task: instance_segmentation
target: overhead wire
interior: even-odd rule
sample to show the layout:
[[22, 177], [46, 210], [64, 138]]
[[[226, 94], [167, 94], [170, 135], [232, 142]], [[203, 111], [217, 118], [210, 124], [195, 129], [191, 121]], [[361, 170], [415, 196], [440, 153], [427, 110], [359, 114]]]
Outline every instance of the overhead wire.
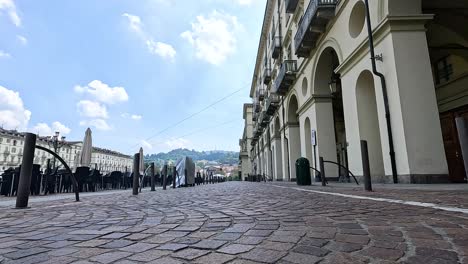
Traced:
[[[243, 90], [248, 84], [241, 88], [232, 92], [225, 96], [212, 103], [198, 111], [184, 118], [173, 124], [172, 124], [165, 128], [159, 131], [145, 139], [143, 140], [148, 141], [161, 134], [173, 128], [190, 119], [198, 115], [212, 107], [233, 96]], [[132, 149], [138, 147], [139, 143], [137, 143], [130, 148]]]

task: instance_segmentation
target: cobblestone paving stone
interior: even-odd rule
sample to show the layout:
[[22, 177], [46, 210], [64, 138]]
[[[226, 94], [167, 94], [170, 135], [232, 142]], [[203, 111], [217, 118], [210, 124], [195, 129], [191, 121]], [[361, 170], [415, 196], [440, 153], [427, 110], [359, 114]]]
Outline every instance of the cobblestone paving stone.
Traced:
[[[468, 263], [468, 215], [416, 206], [349, 198], [300, 191], [287, 187], [292, 185], [285, 184], [280, 188], [263, 183], [232, 182], [220, 184], [153, 192], [146, 191], [137, 196], [132, 196], [130, 191], [115, 192], [108, 194], [83, 197], [82, 202], [76, 203], [69, 200], [45, 200], [40, 203], [33, 203], [31, 209], [17, 210], [6, 206], [0, 207], [0, 263], [59, 263], [63, 264], [108, 263], [228, 263], [232, 264], [281, 263], [285, 264], [318, 263], [425, 263]], [[442, 195], [441, 197], [427, 197], [433, 200], [439, 199], [441, 203], [454, 204], [453, 196]], [[424, 200], [425, 192], [412, 191], [411, 197]], [[395, 190], [379, 194], [401, 199], [406, 196], [395, 197]], [[347, 189], [348, 193], [354, 194], [351, 189]], [[376, 191], [373, 196], [380, 197]]]

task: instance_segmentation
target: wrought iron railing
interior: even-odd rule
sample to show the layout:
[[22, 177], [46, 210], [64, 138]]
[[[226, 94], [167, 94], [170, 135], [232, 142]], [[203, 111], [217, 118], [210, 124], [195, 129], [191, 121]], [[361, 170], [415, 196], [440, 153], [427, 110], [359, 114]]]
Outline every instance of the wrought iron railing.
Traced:
[[281, 65], [278, 75], [275, 82], [275, 92], [278, 92], [283, 84], [284, 79], [287, 74], [295, 74], [297, 71], [297, 61], [295, 60], [285, 60]]
[[286, 13], [294, 13], [298, 4], [299, 0], [285, 0]]
[[326, 5], [335, 6], [339, 1], [337, 0], [310, 0], [309, 4], [304, 14], [299, 23], [299, 27], [298, 28], [294, 39], [295, 45], [295, 50], [299, 50], [298, 49], [301, 44], [306, 33], [310, 26], [311, 22], [315, 16], [319, 7], [322, 6], [328, 6]]
[[272, 57], [273, 59], [277, 59], [279, 57], [282, 46], [281, 43], [281, 36], [274, 36], [271, 42], [271, 51]]

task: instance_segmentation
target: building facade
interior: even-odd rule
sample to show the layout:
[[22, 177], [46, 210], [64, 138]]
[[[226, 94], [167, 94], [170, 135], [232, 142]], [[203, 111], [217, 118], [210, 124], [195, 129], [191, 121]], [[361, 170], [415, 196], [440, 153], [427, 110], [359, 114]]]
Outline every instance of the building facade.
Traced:
[[239, 160], [240, 166], [239, 170], [240, 172], [241, 180], [243, 180], [250, 174], [252, 174], [252, 156], [250, 152], [251, 144], [252, 140], [253, 122], [252, 118], [253, 116], [253, 104], [244, 104], [243, 110], [244, 128], [243, 132], [242, 137], [239, 141], [240, 150], [239, 155]]
[[91, 162], [90, 166], [99, 169], [103, 173], [109, 173], [113, 171], [132, 172], [133, 160], [131, 156], [127, 155], [114, 151], [97, 147], [93, 147]]
[[[468, 1], [404, 0], [371, 0], [368, 7], [376, 59], [371, 61], [366, 13], [366, 2], [362, 0], [269, 0], [267, 2], [250, 94], [253, 101], [253, 134], [250, 152], [257, 168], [257, 174], [272, 175], [275, 180], [295, 180], [295, 161], [301, 156], [309, 159], [311, 166], [318, 168], [319, 157], [341, 164], [357, 175], [362, 175], [361, 140], [367, 141], [371, 174], [374, 181], [408, 183], [467, 182], [454, 118], [468, 115], [468, 6]], [[336, 165], [326, 164], [327, 177], [341, 172]]]
[[[24, 133], [13, 130], [7, 130], [0, 128], [0, 174], [7, 169], [21, 165], [23, 155], [22, 155], [24, 140]], [[123, 171], [128, 167], [128, 171], [132, 171], [133, 162], [132, 157], [114, 151], [93, 147], [91, 167], [100, 168], [102, 173], [108, 173], [116, 170]], [[68, 165], [73, 170], [81, 164], [79, 164], [82, 146], [82, 142], [78, 141], [61, 141], [61, 146], [57, 151], [60, 156]], [[36, 149], [35, 151], [34, 164], [39, 164], [44, 171], [47, 167], [48, 160], [50, 160], [52, 166], [54, 156], [42, 150]], [[51, 139], [46, 137], [38, 137], [36, 143], [38, 145], [53, 150], [53, 145]], [[60, 162], [57, 160], [55, 165], [59, 166]]]

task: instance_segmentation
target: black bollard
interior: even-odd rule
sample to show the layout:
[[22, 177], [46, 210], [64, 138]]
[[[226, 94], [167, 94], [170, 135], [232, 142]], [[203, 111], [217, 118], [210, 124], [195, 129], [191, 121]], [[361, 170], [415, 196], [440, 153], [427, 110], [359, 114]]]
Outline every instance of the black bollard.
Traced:
[[155, 191], [155, 163], [153, 162], [149, 165], [152, 167], [150, 167], [151, 183], [151, 191]]
[[369, 159], [367, 141], [363, 140], [361, 140], [361, 153], [363, 170], [363, 174], [364, 186], [366, 191], [372, 191], [371, 177], [370, 170]]
[[138, 195], [139, 181], [139, 169], [140, 159], [140, 155], [141, 154], [138, 153], [134, 154], [133, 173], [133, 195]]
[[175, 166], [173, 168], [173, 174], [172, 172], [173, 176], [173, 187], [175, 190], [176, 186], [176, 182], [177, 170]]
[[320, 171], [321, 175], [319, 176], [321, 176], [322, 186], [326, 186], [326, 181], [325, 170], [324, 161], [323, 157], [320, 157], [319, 159], [320, 167]]
[[167, 165], [164, 165], [163, 167], [162, 174], [163, 180], [162, 178], [163, 184], [163, 190], [166, 190], [167, 180], [167, 174], [168, 170]]
[[24, 145], [23, 150], [23, 157], [20, 174], [17, 195], [16, 204], [16, 208], [28, 208], [28, 203], [30, 191], [32, 173], [34, 156], [36, 141], [36, 135], [31, 133], [26, 133]]

